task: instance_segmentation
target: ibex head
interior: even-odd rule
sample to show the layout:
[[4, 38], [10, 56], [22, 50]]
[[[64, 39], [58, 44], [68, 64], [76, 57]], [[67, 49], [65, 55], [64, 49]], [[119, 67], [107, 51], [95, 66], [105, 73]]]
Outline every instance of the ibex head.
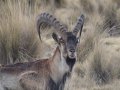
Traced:
[[81, 15], [76, 24], [72, 32], [68, 32], [68, 31], [67, 27], [62, 24], [55, 18], [51, 15], [47, 13], [43, 13], [39, 15], [37, 21], [37, 30], [39, 34], [40, 37], [40, 28], [42, 24], [47, 24], [54, 27], [55, 29], [52, 35], [53, 39], [57, 42], [62, 53], [62, 54], [65, 58], [68, 57], [71, 59], [77, 58], [76, 57], [76, 48], [79, 41], [79, 39], [81, 35], [82, 29], [84, 22], [84, 17], [85, 16]]

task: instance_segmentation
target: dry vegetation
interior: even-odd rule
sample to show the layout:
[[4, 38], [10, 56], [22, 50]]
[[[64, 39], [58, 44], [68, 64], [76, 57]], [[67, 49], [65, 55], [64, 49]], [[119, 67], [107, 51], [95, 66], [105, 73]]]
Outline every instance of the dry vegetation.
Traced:
[[[78, 61], [75, 66], [74, 69], [73, 73], [70, 80], [68, 80], [66, 85], [65, 90], [120, 90], [120, 80], [119, 82], [120, 74], [120, 36], [119, 38], [120, 32], [120, 1], [118, 0], [0, 0], [0, 63], [3, 64], [7, 64], [19, 62], [24, 62], [32, 60], [35, 58], [49, 57], [52, 50], [55, 43], [52, 40], [52, 39], [48, 33], [44, 31], [43, 34], [44, 38], [42, 39], [46, 41], [47, 42], [42, 42], [40, 41], [36, 32], [35, 21], [36, 16], [42, 12], [46, 12], [46, 11], [53, 14], [58, 18], [64, 23], [68, 25], [70, 30], [72, 29], [77, 18], [80, 14], [84, 14], [86, 18], [85, 19], [85, 23], [79, 47], [78, 48]], [[44, 50], [45, 48], [45, 52], [40, 52]], [[47, 51], [51, 51], [51, 52], [47, 52]]]

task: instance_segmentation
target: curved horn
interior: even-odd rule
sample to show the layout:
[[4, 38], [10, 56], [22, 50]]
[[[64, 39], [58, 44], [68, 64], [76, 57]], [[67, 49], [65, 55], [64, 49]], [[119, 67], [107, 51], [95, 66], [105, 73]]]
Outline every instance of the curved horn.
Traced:
[[84, 15], [81, 15], [78, 20], [76, 25], [73, 31], [73, 34], [76, 35], [77, 35], [77, 34], [79, 31], [80, 29], [80, 33], [79, 36], [81, 36], [81, 34], [84, 22]]
[[68, 27], [66, 27], [59, 22], [54, 16], [49, 14], [50, 13], [44, 13], [40, 14], [37, 18], [37, 30], [40, 38], [40, 29], [43, 23], [44, 24], [49, 25], [54, 27], [56, 29], [55, 32], [60, 35], [60, 36], [64, 38], [66, 34], [67, 28]]

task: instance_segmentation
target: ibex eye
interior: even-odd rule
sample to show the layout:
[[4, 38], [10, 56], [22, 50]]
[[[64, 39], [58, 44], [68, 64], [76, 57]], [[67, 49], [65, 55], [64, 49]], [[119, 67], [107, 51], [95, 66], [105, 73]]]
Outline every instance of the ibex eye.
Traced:
[[61, 43], [65, 43], [63, 39], [61, 37], [60, 41]]
[[78, 37], [76, 42], [79, 43], [80, 40], [79, 39]]

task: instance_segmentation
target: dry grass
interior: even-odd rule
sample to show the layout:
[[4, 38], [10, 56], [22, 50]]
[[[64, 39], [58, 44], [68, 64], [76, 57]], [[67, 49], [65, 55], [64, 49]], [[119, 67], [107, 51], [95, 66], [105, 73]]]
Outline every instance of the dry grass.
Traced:
[[[119, 7], [120, 1], [118, 0], [99, 0], [101, 1], [95, 0], [59, 0], [0, 0], [0, 63], [2, 64], [6, 64], [19, 62], [23, 62], [31, 60], [33, 60], [33, 58], [44, 57], [50, 56], [50, 54], [52, 51], [54, 43], [49, 37], [49, 33], [43, 32], [43, 37], [45, 34], [45, 36], [44, 40], [47, 42], [40, 42], [37, 33], [36, 35], [35, 19], [38, 14], [46, 11], [53, 14], [58, 18], [64, 23], [68, 25], [70, 31], [74, 27], [74, 23], [75, 23], [78, 16], [83, 13], [85, 16], [85, 24], [84, 26], [80, 44], [78, 50], [78, 61], [75, 66], [74, 69], [72, 76], [70, 80], [68, 80], [66, 85], [65, 90], [119, 90], [120, 88], [120, 80], [119, 82], [120, 74], [120, 37], [119, 39], [120, 31], [120, 5]], [[47, 49], [44, 51], [51, 51], [51, 52], [44, 53], [46, 52], [41, 53], [39, 52], [43, 50], [43, 49]]]

